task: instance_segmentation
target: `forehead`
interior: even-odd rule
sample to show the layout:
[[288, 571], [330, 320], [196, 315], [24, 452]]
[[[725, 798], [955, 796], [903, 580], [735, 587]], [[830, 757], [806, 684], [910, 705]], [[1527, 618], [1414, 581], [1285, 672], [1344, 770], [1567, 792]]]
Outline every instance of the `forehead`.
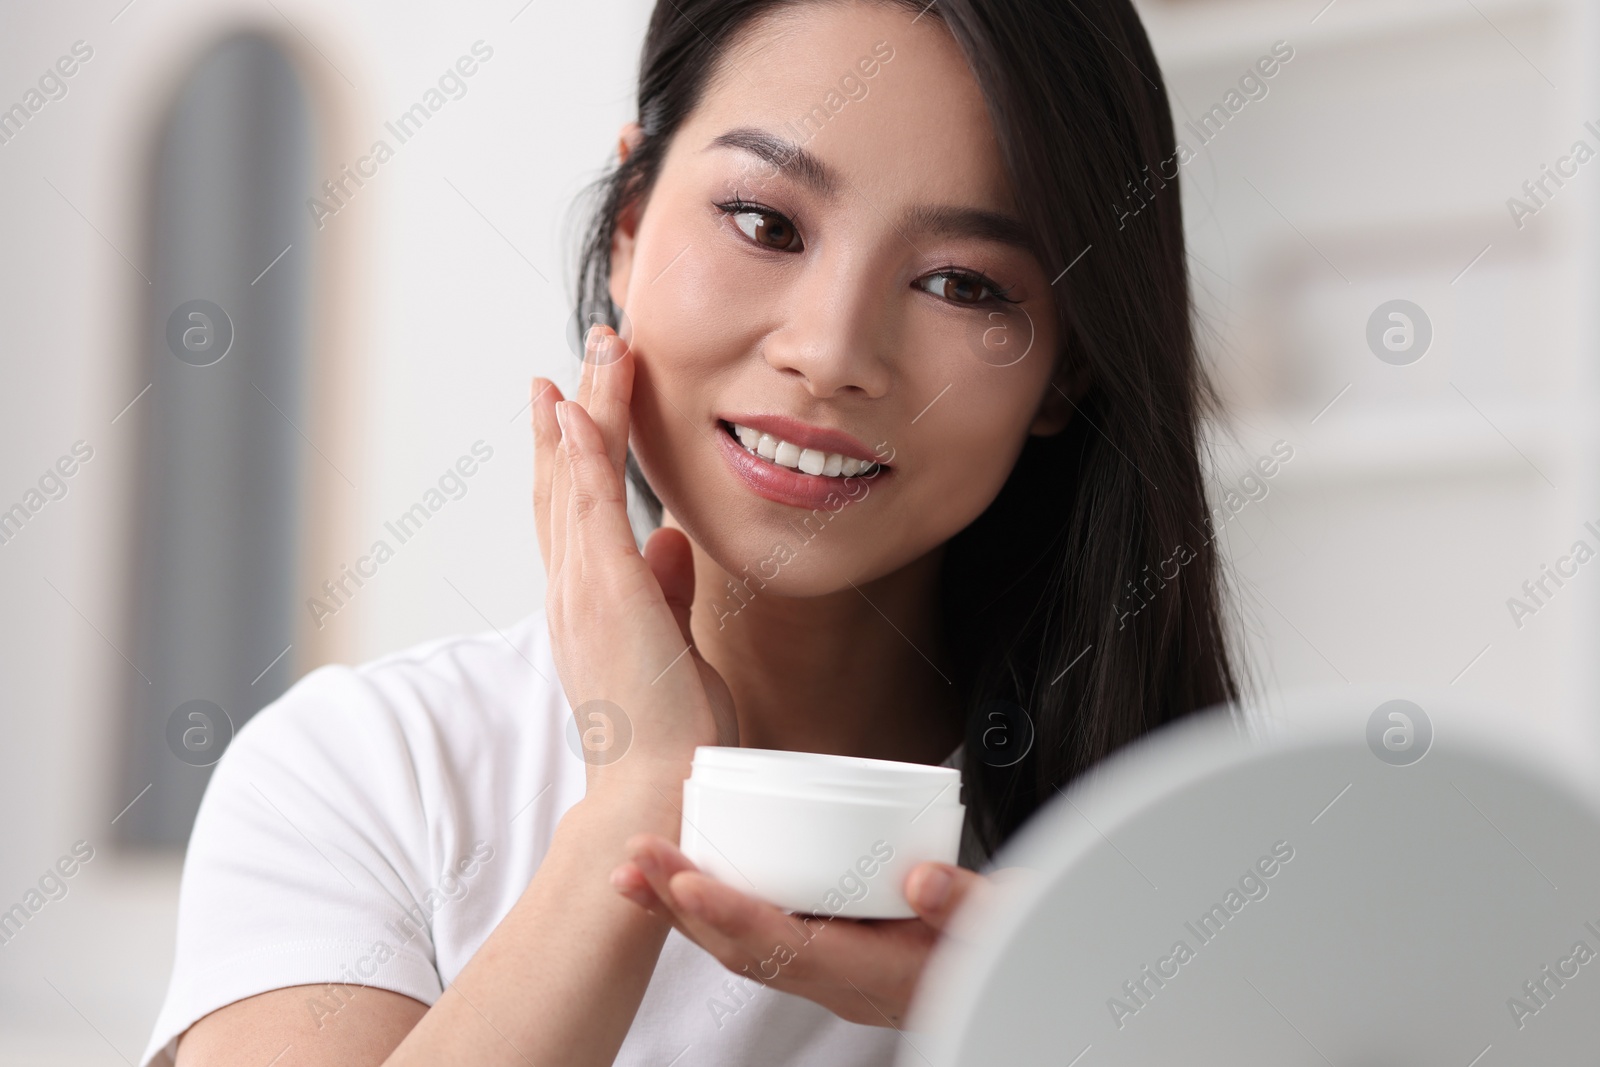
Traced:
[[1012, 204], [997, 145], [981, 92], [957, 44], [938, 20], [894, 4], [877, 2], [795, 3], [751, 23], [724, 51], [699, 105], [680, 131], [674, 150], [709, 161], [742, 159], [738, 148], [703, 149], [720, 134], [737, 127], [758, 127], [803, 146], [842, 177], [845, 197], [855, 192], [874, 204], [925, 201], [1003, 210]]

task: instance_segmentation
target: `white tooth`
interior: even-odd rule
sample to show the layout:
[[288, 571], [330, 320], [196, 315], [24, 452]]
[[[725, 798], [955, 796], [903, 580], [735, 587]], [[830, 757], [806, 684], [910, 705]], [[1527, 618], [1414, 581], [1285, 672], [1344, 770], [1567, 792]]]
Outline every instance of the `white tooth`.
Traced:
[[757, 454], [766, 459], [773, 459], [778, 448], [779, 442], [769, 434], [761, 433], [756, 446]]
[[831, 453], [827, 455], [823, 469], [821, 473], [825, 476], [831, 477], [838, 476], [841, 472], [843, 458], [841, 454]]
[[846, 457], [841, 457], [841, 466], [842, 474], [848, 477], [858, 475], [862, 467], [862, 462], [854, 458]]
[[735, 430], [740, 441], [746, 449], [755, 450], [761, 434], [752, 428], [735, 424]]
[[800, 452], [798, 459], [798, 467], [802, 472], [813, 475], [819, 475], [824, 472], [827, 460], [826, 454], [814, 449], [805, 449]]
[[787, 441], [779, 441], [775, 453], [771, 458], [779, 465], [793, 468], [797, 466], [800, 458], [801, 451], [797, 445]]

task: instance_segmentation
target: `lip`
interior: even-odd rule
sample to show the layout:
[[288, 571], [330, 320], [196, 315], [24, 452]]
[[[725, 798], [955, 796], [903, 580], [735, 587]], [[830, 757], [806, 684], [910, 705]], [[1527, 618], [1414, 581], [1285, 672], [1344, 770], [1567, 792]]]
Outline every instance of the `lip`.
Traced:
[[[718, 446], [727, 462], [737, 476], [756, 494], [775, 503], [811, 510], [844, 500], [860, 499], [842, 491], [842, 484], [850, 479], [809, 474], [773, 463], [750, 453], [719, 424], [715, 430]], [[892, 469], [880, 466], [879, 471], [869, 478], [853, 476], [856, 480], [876, 486], [893, 475]]]
[[803, 449], [809, 448], [825, 453], [836, 453], [862, 461], [882, 464], [882, 458], [857, 438], [843, 431], [813, 426], [783, 415], [745, 414], [741, 415], [723, 414], [716, 417], [720, 420], [754, 429], [779, 439], [788, 441]]

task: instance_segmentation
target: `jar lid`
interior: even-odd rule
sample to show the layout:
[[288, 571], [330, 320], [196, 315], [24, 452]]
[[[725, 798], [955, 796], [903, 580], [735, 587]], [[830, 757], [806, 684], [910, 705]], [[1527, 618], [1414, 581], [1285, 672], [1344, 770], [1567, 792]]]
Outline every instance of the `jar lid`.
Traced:
[[695, 751], [690, 779], [699, 785], [726, 790], [815, 796], [833, 799], [917, 805], [959, 805], [960, 770], [950, 767], [810, 752], [724, 746], [698, 746]]

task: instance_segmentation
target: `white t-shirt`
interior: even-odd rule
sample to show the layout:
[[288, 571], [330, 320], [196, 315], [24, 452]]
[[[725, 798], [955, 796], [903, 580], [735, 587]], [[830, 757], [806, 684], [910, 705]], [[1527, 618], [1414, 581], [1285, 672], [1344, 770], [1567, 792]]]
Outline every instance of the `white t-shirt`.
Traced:
[[[542, 609], [508, 630], [437, 640], [356, 667], [326, 666], [311, 672], [242, 727], [214, 771], [198, 813], [182, 873], [175, 962], [168, 991], [140, 1066], [172, 1064], [177, 1036], [208, 1012], [253, 995], [285, 986], [334, 984], [307, 994], [306, 1012], [327, 1026], [360, 985], [388, 988], [431, 1006], [520, 897], [550, 845], [558, 820], [585, 792], [585, 767], [564, 736], [573, 714], [559, 683]], [[889, 1065], [902, 1038], [894, 1029], [847, 1022], [815, 1003], [735, 975], [675, 929], [669, 933], [638, 1012], [616, 1059], [617, 1065]]]

